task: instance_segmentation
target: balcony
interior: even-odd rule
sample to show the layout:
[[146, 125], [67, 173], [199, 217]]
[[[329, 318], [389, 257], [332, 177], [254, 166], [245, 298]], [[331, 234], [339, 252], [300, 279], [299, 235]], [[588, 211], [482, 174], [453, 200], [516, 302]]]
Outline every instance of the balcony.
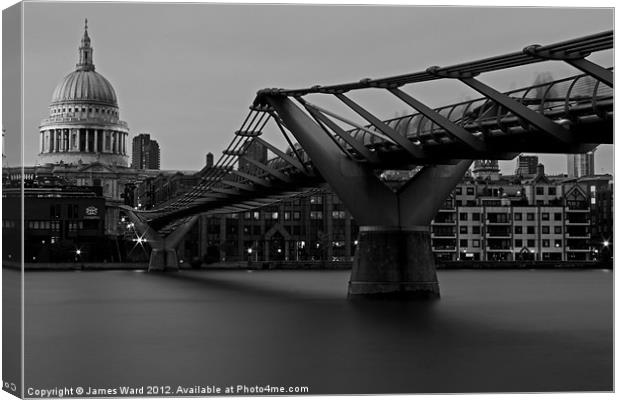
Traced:
[[489, 247], [485, 250], [487, 250], [487, 254], [489, 252], [512, 252], [512, 248], [497, 248]]
[[566, 232], [565, 235], [566, 238], [575, 239], [590, 239], [591, 237], [589, 233], [572, 233]]
[[512, 221], [510, 220], [491, 220], [487, 219], [486, 221], [486, 225], [493, 226], [503, 226], [512, 225]]
[[577, 220], [576, 221], [574, 220], [572, 221], [568, 219], [566, 219], [565, 222], [566, 225], [581, 226], [588, 226], [590, 225], [590, 221], [589, 219], [581, 220], [583, 221]]
[[577, 248], [568, 246], [566, 247], [566, 251], [575, 252], [590, 252], [591, 250], [589, 247], [585, 248], [580, 248], [582, 247]]
[[571, 208], [567, 207], [565, 211], [567, 212], [565, 213], [589, 213], [590, 211], [590, 209], [586, 207], [587, 208]]
[[431, 239], [456, 239], [456, 233], [453, 233], [442, 232], [438, 233], [431, 233]]
[[511, 239], [512, 237], [511, 233], [509, 232], [487, 232], [485, 236], [489, 239]]
[[456, 225], [456, 220], [441, 220], [439, 221], [433, 220], [431, 224], [431, 225], [446, 226], [452, 226]]
[[456, 252], [456, 246], [433, 246], [432, 249], [432, 251], [437, 252]]

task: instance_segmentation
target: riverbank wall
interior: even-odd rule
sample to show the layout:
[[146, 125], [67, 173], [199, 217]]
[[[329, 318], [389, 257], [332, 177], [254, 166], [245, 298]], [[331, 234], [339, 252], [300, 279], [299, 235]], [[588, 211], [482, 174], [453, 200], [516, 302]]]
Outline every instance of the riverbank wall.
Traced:
[[[613, 262], [579, 261], [569, 261], [565, 262], [553, 261], [505, 261], [501, 262], [491, 261], [454, 261], [437, 263], [437, 270], [459, 270], [463, 269], [484, 270], [565, 269], [613, 269]], [[351, 269], [352, 261], [342, 261], [331, 262], [323, 261], [299, 261], [295, 262], [275, 261], [259, 261], [255, 262], [223, 262], [193, 266], [187, 263], [182, 263], [179, 269], [233, 270], [237, 269], [266, 270], [344, 270]], [[23, 265], [26, 271], [83, 270], [93, 271], [104, 270], [147, 270], [149, 266], [145, 263], [27, 263]], [[22, 264], [12, 261], [2, 261], [2, 267], [17, 270], [22, 269]]]

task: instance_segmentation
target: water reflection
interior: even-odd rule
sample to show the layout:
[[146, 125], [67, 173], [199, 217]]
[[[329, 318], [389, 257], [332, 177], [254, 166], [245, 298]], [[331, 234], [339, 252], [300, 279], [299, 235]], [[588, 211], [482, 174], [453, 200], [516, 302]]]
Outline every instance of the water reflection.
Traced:
[[347, 271], [186, 271], [168, 274], [139, 274], [127, 271], [88, 272], [26, 273], [26, 381], [40, 385], [92, 385], [151, 384], [192, 385], [262, 384], [309, 385], [312, 393], [392, 393], [577, 390], [612, 390], [612, 275], [598, 271], [440, 271], [441, 300], [421, 302], [380, 301], [346, 301]]

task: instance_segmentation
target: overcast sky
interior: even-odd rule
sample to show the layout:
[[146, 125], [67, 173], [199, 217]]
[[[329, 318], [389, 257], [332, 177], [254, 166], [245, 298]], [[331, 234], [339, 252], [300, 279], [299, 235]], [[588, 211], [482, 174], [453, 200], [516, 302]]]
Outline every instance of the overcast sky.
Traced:
[[[504, 8], [348, 6], [82, 3], [26, 3], [24, 41], [25, 87], [25, 164], [35, 164], [38, 142], [38, 124], [47, 114], [53, 90], [63, 77], [75, 69], [85, 16], [88, 18], [96, 69], [111, 82], [117, 92], [121, 119], [128, 123], [132, 136], [145, 131], [160, 143], [162, 169], [198, 170], [204, 165], [205, 154], [210, 151], [219, 156], [244, 118], [257, 90], [267, 87], [298, 87], [355, 81], [367, 77], [379, 77], [423, 70], [432, 65], [448, 65], [520, 50], [526, 45], [551, 43], [614, 28], [612, 9]], [[484, 76], [482, 80], [504, 90], [532, 84], [537, 74], [548, 70], [557, 78], [578, 72], [558, 61]], [[437, 106], [476, 96], [458, 82], [441, 82], [409, 88], [430, 105]], [[362, 96], [369, 107], [387, 119], [408, 108], [400, 104]], [[597, 154], [596, 172], [612, 172], [612, 146], [601, 146]], [[565, 156], [544, 156], [547, 172], [561, 173], [566, 171]], [[593, 59], [607, 66], [612, 66], [612, 54], [603, 54]], [[505, 172], [513, 172], [515, 161], [501, 164]], [[15, 166], [17, 158], [10, 153], [8, 162]]]

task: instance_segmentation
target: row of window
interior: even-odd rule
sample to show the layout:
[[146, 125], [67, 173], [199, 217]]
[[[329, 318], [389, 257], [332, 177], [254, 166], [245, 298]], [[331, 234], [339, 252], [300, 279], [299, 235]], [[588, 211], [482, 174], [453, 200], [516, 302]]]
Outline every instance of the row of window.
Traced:
[[[480, 234], [481, 232], [481, 226], [459, 226], [459, 233], [462, 234]], [[531, 225], [529, 226], [514, 226], [514, 234], [523, 234], [526, 227], [525, 234], [536, 234], [536, 226]], [[541, 234], [551, 234], [551, 226], [547, 225], [543, 225], [541, 228]], [[449, 227], [447, 230], [443, 230], [435, 228], [434, 231], [436, 234], [440, 233], [449, 234], [453, 234], [453, 232]], [[553, 234], [562, 234], [562, 225], [553, 226]], [[587, 235], [588, 229], [586, 227], [584, 230]], [[510, 234], [507, 230], [505, 234]]]
[[[509, 222], [510, 213], [488, 213], [487, 216], [491, 222]], [[469, 213], [465, 212], [461, 212], [459, 215], [459, 221], [465, 221], [469, 220], [469, 215], [471, 215], [471, 221], [480, 221], [481, 213], [475, 212]], [[519, 221], [523, 220], [523, 213], [519, 212], [514, 212], [514, 221]], [[541, 220], [546, 221], [550, 221], [550, 213], [544, 211], [541, 215]], [[536, 213], [526, 213], [526, 221], [534, 221], [535, 219]], [[562, 212], [552, 214], [555, 221], [562, 221]]]
[[[284, 221], [295, 220], [301, 220], [301, 212], [297, 211], [290, 212], [288, 211], [282, 212]], [[263, 212], [264, 218], [267, 220], [278, 220], [280, 217], [280, 213], [276, 211], [270, 211], [266, 212]], [[260, 220], [260, 211], [255, 211], [251, 212], [247, 212], [243, 215], [245, 220]], [[341, 210], [333, 210], [331, 214], [332, 219], [346, 219], [346, 212]], [[310, 211], [310, 219], [315, 220], [323, 220], [323, 211]]]
[[[525, 241], [521, 239], [514, 239], [514, 249], [522, 249], [525, 242], [527, 247], [532, 248], [536, 247], [536, 241], [532, 239], [529, 239]], [[481, 241], [476, 239], [471, 240], [471, 248], [481, 248]], [[552, 240], [547, 239], [543, 239], [541, 242], [542, 247], [547, 248], [551, 247]], [[460, 248], [468, 248], [469, 240], [465, 239], [460, 239], [459, 244]], [[553, 241], [553, 246], [556, 248], [562, 248], [562, 240], [558, 239]], [[507, 247], [503, 249], [509, 249], [508, 245]]]
[[[543, 186], [536, 186], [535, 191], [536, 195], [544, 195], [545, 193], [545, 187]], [[553, 187], [549, 186], [551, 187], [546, 187], [547, 189], [547, 194], [551, 196], [555, 196], [557, 192], [556, 187]], [[474, 187], [469, 186], [471, 187], [466, 187], [466, 195], [474, 195], [475, 191]], [[456, 195], [461, 195], [463, 194], [462, 187], [458, 187], [454, 190]], [[499, 195], [499, 189], [494, 189], [498, 191], [496, 192], [498, 193], [493, 193], [495, 196]]]
[[34, 220], [30, 221], [28, 221], [27, 226], [29, 229], [36, 230], [46, 230], [59, 231], [60, 229], [60, 222], [58, 221], [35, 220]]
[[[79, 208], [77, 204], [67, 204], [66, 207], [67, 212], [66, 214], [68, 219], [75, 219], [79, 218]], [[50, 217], [53, 219], [58, 219], [62, 218], [62, 204], [51, 204], [50, 207]]]
[[[80, 107], [64, 107], [62, 108], [54, 108], [51, 110], [52, 114], [71, 112], [80, 112]], [[118, 111], [110, 109], [104, 109], [94, 108], [94, 112], [98, 114], [101, 110], [101, 113], [105, 114], [118, 116]], [[81, 112], [86, 113], [87, 107], [81, 107]], [[93, 113], [93, 107], [88, 107], [88, 113]]]

